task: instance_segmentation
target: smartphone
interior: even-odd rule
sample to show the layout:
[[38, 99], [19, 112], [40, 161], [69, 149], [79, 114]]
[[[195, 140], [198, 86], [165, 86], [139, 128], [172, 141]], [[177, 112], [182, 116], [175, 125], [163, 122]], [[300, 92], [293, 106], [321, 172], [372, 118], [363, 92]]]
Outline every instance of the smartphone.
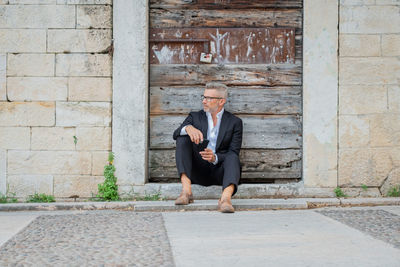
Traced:
[[197, 145], [197, 146], [199, 150], [200, 151], [204, 151], [207, 147], [209, 143], [209, 140], [205, 139], [204, 138], [203, 142], [202, 142], [198, 144]]

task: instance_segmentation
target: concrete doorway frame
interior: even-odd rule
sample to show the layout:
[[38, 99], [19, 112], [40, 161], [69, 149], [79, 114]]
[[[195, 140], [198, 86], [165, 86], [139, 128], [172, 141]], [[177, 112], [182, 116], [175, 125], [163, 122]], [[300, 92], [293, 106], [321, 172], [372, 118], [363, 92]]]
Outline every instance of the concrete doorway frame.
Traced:
[[[304, 0], [303, 10], [303, 158], [302, 181], [297, 183], [281, 184], [244, 184], [239, 187], [237, 197], [299, 196], [308, 197], [321, 197], [334, 196], [333, 189], [338, 183], [338, 130], [337, 122], [338, 114], [338, 0]], [[114, 46], [113, 69], [113, 87], [112, 150], [115, 154], [116, 175], [122, 192], [135, 192], [141, 194], [150, 194], [158, 192], [168, 198], [173, 198], [180, 194], [180, 184], [162, 184], [148, 183], [149, 107], [148, 91], [149, 87], [148, 35], [149, 27], [149, 0], [119, 0], [113, 2], [113, 30]], [[207, 198], [219, 197], [220, 186], [204, 187], [195, 185], [192, 192], [197, 196]]]

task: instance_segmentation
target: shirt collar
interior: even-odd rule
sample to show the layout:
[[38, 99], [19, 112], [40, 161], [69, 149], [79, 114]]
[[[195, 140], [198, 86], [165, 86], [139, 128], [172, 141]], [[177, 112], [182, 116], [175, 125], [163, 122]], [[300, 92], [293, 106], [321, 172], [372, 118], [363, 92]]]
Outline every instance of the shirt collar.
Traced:
[[[224, 108], [222, 108], [220, 112], [218, 112], [216, 116], [217, 116], [217, 119], [220, 119], [222, 116], [224, 112]], [[210, 117], [211, 117], [211, 113], [210, 112], [206, 112], [207, 116]]]

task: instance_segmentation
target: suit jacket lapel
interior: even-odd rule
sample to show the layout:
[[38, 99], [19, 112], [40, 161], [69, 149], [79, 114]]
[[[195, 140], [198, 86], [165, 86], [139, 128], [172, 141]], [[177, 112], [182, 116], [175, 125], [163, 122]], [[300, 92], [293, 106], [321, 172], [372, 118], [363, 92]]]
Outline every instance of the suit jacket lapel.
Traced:
[[201, 118], [201, 131], [203, 134], [204, 139], [207, 139], [208, 125], [208, 119], [206, 114], [203, 110]]
[[225, 110], [222, 116], [221, 122], [217, 139], [216, 148], [215, 147], [216, 151], [217, 151], [219, 147], [220, 146], [224, 136], [225, 135], [228, 122], [228, 114]]

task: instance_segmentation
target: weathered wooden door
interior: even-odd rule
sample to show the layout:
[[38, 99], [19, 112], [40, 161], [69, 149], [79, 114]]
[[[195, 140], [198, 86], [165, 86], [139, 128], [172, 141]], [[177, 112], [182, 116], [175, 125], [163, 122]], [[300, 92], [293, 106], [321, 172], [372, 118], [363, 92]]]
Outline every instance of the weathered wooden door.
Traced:
[[[175, 146], [172, 136], [173, 130], [177, 128], [191, 110], [200, 110], [202, 106], [200, 98], [207, 82], [220, 82], [229, 86], [230, 90], [226, 109], [242, 118], [244, 125], [242, 149], [240, 157], [243, 166], [242, 182], [277, 183], [296, 181], [301, 178], [302, 110], [302, 0], [150, 0], [150, 139], [149, 164], [150, 182], [174, 182], [179, 181], [175, 164]], [[200, 62], [201, 53], [211, 54], [211, 63]]]

